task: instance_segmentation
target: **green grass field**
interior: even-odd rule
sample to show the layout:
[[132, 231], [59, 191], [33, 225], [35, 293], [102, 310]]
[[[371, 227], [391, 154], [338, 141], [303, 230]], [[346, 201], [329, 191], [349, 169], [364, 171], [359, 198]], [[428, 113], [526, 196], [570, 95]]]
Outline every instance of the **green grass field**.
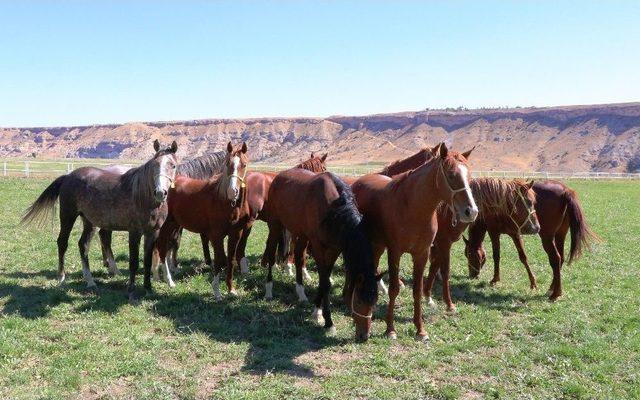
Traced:
[[[431, 338], [428, 344], [415, 342], [410, 289], [402, 290], [396, 316], [399, 339], [393, 342], [383, 337], [386, 299], [382, 297], [374, 317], [373, 336], [366, 344], [356, 344], [350, 316], [338, 298], [343, 278], [339, 267], [332, 295], [337, 334], [331, 338], [310, 321], [311, 305], [297, 304], [293, 279], [277, 271], [273, 302], [262, 301], [264, 273], [256, 264], [266, 239], [266, 227], [260, 223], [254, 230], [249, 245], [253, 272], [246, 278], [236, 276], [240, 296], [214, 303], [200, 260], [199, 237], [185, 234], [180, 256], [183, 271], [177, 275], [177, 288], [171, 290], [163, 283], [154, 282], [155, 293], [147, 295], [139, 305], [129, 305], [125, 293], [126, 275], [109, 278], [101, 262], [97, 236], [91, 250], [92, 269], [100, 289], [98, 293], [84, 291], [78, 251], [79, 221], [74, 231], [67, 255], [68, 282], [63, 286], [56, 285], [57, 252], [56, 248], [57, 222], [43, 229], [17, 226], [21, 213], [48, 184], [49, 180], [7, 178], [0, 182], [0, 398], [378, 398], [382, 399], [413, 398], [475, 399], [480, 398], [640, 398], [640, 300], [638, 251], [640, 242], [640, 185], [636, 182], [569, 182], [579, 193], [591, 226], [605, 241], [563, 272], [564, 298], [552, 305], [543, 294], [551, 281], [550, 269], [537, 237], [525, 238], [529, 256], [541, 290], [530, 291], [526, 275], [509, 240], [503, 239], [502, 281], [496, 289], [488, 286], [492, 268], [484, 269], [479, 280], [468, 281], [460, 242], [453, 249], [452, 293], [459, 309], [455, 315], [445, 314], [440, 300], [438, 309], [425, 309], [426, 326]], [[120, 270], [127, 274], [126, 234], [114, 234], [114, 248]], [[409, 258], [403, 258], [403, 277], [410, 286]], [[307, 295], [315, 294], [315, 282], [307, 284]]]

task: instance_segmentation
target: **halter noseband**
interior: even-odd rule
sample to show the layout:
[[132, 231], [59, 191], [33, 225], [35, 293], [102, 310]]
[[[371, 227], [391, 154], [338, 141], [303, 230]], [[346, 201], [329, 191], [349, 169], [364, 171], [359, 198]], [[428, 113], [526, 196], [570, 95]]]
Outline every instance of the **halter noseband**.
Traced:
[[[247, 172], [247, 168], [246, 167], [244, 173], [242, 177], [235, 173], [231, 174], [228, 179], [236, 178], [239, 182], [240, 180], [240, 192], [244, 189], [246, 189], [246, 184], [245, 180]], [[232, 201], [231, 203], [233, 207], [235, 207], [237, 200], [241, 198], [241, 193], [239, 193], [238, 198], [238, 199]]]
[[528, 214], [521, 224], [518, 224], [513, 215], [515, 214], [516, 210], [516, 205], [514, 204], [513, 210], [509, 213], [509, 217], [517, 228], [518, 230], [518, 235], [522, 235], [521, 232], [523, 228], [527, 222], [531, 222], [531, 216], [537, 212], [534, 207], [529, 208], [527, 205], [523, 195], [518, 189], [516, 191], [523, 204], [528, 211]]
[[355, 288], [354, 289], [351, 295], [351, 310], [352, 314], [365, 319], [372, 319], [372, 316], [373, 312], [369, 313], [368, 315], [364, 315], [359, 313], [356, 311], [355, 310], [354, 306]]
[[162, 173], [158, 175], [160, 176], [158, 177], [164, 177], [169, 180], [170, 184], [171, 183], [170, 187], [173, 188], [175, 188], [175, 177], [173, 178], [163, 173]]
[[439, 169], [442, 174], [445, 183], [450, 193], [450, 201], [447, 205], [450, 209], [452, 213], [452, 225], [454, 228], [457, 224], [457, 218], [455, 210], [453, 203], [454, 197], [457, 193], [462, 192], [467, 190], [467, 186], [463, 186], [462, 188], [454, 189], [451, 186], [446, 177], [443, 166], [443, 161], [441, 160], [439, 165]]

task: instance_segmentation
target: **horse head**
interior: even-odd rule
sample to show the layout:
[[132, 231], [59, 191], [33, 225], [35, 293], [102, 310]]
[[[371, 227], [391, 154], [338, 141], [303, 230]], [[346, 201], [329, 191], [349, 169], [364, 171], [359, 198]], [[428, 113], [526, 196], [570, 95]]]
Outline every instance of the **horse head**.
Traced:
[[308, 170], [315, 173], [319, 173], [327, 171], [325, 163], [328, 153], [326, 153], [320, 157], [316, 157], [312, 151], [310, 158], [306, 160], [299, 163], [295, 168], [300, 168]]
[[242, 190], [246, 187], [245, 181], [249, 159], [247, 155], [247, 145], [244, 141], [241, 146], [234, 147], [230, 141], [227, 146], [227, 154], [225, 160], [225, 173], [228, 183], [226, 190], [227, 199], [235, 206], [240, 198]]
[[470, 223], [474, 221], [478, 214], [478, 208], [473, 197], [469, 184], [471, 177], [470, 171], [467, 162], [469, 156], [473, 149], [463, 153], [449, 151], [444, 143], [441, 143], [432, 149], [432, 154], [437, 158], [439, 163], [436, 181], [436, 187], [440, 190], [443, 197], [449, 199], [447, 203], [453, 213], [453, 221], [454, 225], [459, 221], [465, 223]]
[[155, 153], [150, 165], [152, 169], [152, 173], [154, 178], [154, 190], [153, 195], [155, 200], [160, 203], [166, 201], [169, 189], [174, 186], [174, 182], [177, 168], [177, 156], [176, 158], [177, 144], [174, 140], [169, 147], [162, 148], [159, 141], [156, 139], [153, 143]]
[[534, 181], [531, 181], [527, 183], [516, 180], [514, 182], [516, 186], [512, 202], [512, 208], [509, 212], [509, 217], [517, 229], [519, 234], [537, 234], [540, 230], [540, 225], [537, 217], [535, 208], [536, 202], [536, 196], [533, 189]]
[[468, 239], [463, 236], [463, 240], [465, 245], [465, 257], [467, 258], [468, 264], [469, 277], [473, 279], [477, 278], [486, 262], [486, 253], [481, 242], [478, 246], [473, 246]]

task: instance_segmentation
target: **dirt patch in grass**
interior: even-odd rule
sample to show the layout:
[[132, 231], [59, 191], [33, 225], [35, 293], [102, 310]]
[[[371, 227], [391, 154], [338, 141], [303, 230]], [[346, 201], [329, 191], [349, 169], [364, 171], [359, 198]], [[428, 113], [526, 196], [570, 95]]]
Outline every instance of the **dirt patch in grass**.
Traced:
[[133, 381], [134, 377], [121, 377], [104, 387], [100, 388], [93, 386], [83, 386], [77, 396], [77, 399], [88, 400], [113, 399], [130, 399], [134, 397], [132, 394]]
[[197, 377], [196, 399], [204, 399], [209, 398], [210, 394], [213, 393], [220, 381], [228, 377], [240, 373], [241, 363], [239, 360], [231, 360], [231, 361], [214, 364], [205, 365], [200, 371]]

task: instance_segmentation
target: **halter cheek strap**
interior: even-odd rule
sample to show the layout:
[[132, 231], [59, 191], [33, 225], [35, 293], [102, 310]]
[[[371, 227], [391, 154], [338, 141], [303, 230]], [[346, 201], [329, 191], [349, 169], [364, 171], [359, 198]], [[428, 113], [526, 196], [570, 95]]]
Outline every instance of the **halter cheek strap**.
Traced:
[[[364, 315], [357, 312], [354, 307], [354, 301], [355, 293], [353, 293], [352, 291], [351, 298], [351, 310], [352, 314], [365, 319], [371, 319], [372, 317], [372, 312], [367, 315]], [[355, 288], [354, 291], [355, 292]]]
[[531, 216], [537, 213], [534, 207], [529, 208], [527, 205], [523, 195], [519, 190], [516, 190], [519, 197], [525, 207], [528, 211], [528, 214], [521, 224], [518, 224], [513, 215], [516, 213], [516, 204], [513, 209], [509, 214], [510, 218], [518, 230], [518, 235], [521, 235], [522, 228], [524, 227], [526, 223], [531, 221]]
[[164, 177], [169, 180], [170, 184], [171, 183], [170, 187], [173, 188], [175, 188], [175, 178], [173, 178], [163, 173], [161, 173], [160, 175], [159, 173], [159, 177]]

